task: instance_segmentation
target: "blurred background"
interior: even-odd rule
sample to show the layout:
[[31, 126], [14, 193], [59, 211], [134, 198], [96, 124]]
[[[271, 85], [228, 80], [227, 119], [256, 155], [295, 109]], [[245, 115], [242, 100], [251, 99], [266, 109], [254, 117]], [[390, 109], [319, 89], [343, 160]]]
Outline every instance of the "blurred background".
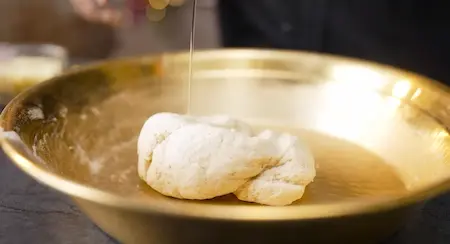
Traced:
[[[193, 7], [193, 1], [176, 0], [0, 0], [0, 106], [4, 107], [14, 96], [35, 84], [55, 76], [71, 66], [106, 59], [128, 56], [140, 56], [163, 52], [185, 50], [189, 50]], [[200, 0], [197, 5], [196, 16], [196, 38], [195, 45], [196, 49], [214, 48], [220, 46], [220, 41], [217, 11], [217, 0]], [[113, 21], [109, 18], [100, 20], [99, 16], [104, 16], [108, 9], [122, 15], [121, 21]]]
[[[178, 7], [169, 7], [163, 20], [156, 22], [142, 20], [137, 23], [114, 27], [109, 25], [86, 21], [75, 13], [74, 9], [69, 0], [0, 0], [0, 42], [19, 43], [53, 43], [67, 48], [70, 60], [86, 60], [103, 59], [113, 57], [139, 55], [156, 52], [187, 49], [189, 45], [190, 26], [192, 15], [192, 3], [190, 2]], [[198, 2], [197, 19], [197, 27], [196, 48], [211, 48], [219, 46], [219, 37], [215, 6], [217, 0], [202, 0]]]

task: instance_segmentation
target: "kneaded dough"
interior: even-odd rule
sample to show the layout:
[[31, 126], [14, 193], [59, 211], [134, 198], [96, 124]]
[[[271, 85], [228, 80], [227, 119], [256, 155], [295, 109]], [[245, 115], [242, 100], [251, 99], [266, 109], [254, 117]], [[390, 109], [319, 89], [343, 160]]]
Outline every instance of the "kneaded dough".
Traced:
[[288, 205], [302, 197], [306, 186], [313, 181], [316, 173], [314, 165], [314, 160], [309, 150], [297, 137], [286, 134], [281, 134], [268, 130], [254, 136], [251, 127], [245, 123], [227, 116], [195, 117], [170, 113], [160, 113], [152, 116], [145, 122], [138, 139], [138, 171], [140, 178], [146, 182], [150, 187], [164, 195], [182, 199], [193, 199], [202, 200], [233, 193], [241, 200], [245, 201], [277, 206]]
[[316, 174], [314, 158], [306, 146], [296, 137], [285, 133], [280, 134], [267, 130], [257, 136], [263, 139], [272, 141], [277, 146], [279, 159], [273, 167], [267, 168], [256, 177], [248, 181], [236, 191], [233, 193], [241, 200], [251, 202], [255, 202], [268, 205], [289, 205], [294, 201], [299, 199], [303, 196], [306, 186], [314, 180]]

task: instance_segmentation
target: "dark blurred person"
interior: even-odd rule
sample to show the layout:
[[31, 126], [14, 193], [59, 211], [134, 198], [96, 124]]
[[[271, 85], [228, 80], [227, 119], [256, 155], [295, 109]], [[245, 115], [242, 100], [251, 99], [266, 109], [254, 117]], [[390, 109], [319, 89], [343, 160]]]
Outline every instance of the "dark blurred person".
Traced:
[[118, 42], [115, 31], [110, 25], [86, 20], [72, 11], [72, 7], [69, 2], [60, 0], [0, 0], [0, 42], [17, 43], [51, 43], [60, 45], [67, 48], [71, 57], [75, 57], [89, 59], [100, 59], [108, 57], [116, 47]]

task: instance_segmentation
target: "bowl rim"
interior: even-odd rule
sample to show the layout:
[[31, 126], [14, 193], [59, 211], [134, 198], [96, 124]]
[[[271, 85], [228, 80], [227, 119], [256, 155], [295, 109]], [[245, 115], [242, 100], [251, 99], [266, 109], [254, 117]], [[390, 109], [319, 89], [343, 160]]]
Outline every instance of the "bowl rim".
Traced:
[[[386, 211], [407, 206], [441, 194], [450, 188], [450, 179], [446, 179], [422, 189], [415, 191], [411, 194], [393, 197], [380, 198], [370, 201], [353, 201], [315, 205], [298, 205], [278, 207], [257, 205], [231, 206], [200, 204], [194, 201], [177, 200], [172, 204], [156, 199], [151, 202], [128, 198], [93, 187], [86, 184], [76, 182], [42, 168], [20, 150], [18, 146], [5, 136], [0, 136], [0, 144], [6, 154], [14, 164], [27, 174], [39, 182], [69, 196], [101, 205], [134, 211], [158, 214], [205, 219], [219, 219], [225, 221], [289, 221], [340, 217], [374, 213], [380, 211]], [[209, 56], [213, 53], [234, 54], [238, 55], [245, 54], [250, 55], [255, 52], [262, 53], [269, 55], [276, 54], [324, 56], [331, 59], [369, 65], [405, 74], [414, 75], [435, 88], [448, 92], [450, 88], [435, 81], [420, 75], [389, 66], [368, 61], [328, 54], [320, 54], [312, 52], [250, 49], [213, 49], [196, 51], [196, 55], [200, 53], [205, 56]], [[122, 58], [91, 63], [81, 67], [77, 66], [52, 79], [40, 83], [29, 90], [37, 89], [41, 86], [51, 82], [57, 82], [77, 72], [95, 69], [116, 62], [120, 62], [155, 59], [161, 56], [169, 55], [173, 57], [187, 58], [188, 52], [173, 52], [147, 56]], [[14, 98], [1, 113], [1, 121], [10, 116], [10, 106], [27, 95], [27, 90]]]

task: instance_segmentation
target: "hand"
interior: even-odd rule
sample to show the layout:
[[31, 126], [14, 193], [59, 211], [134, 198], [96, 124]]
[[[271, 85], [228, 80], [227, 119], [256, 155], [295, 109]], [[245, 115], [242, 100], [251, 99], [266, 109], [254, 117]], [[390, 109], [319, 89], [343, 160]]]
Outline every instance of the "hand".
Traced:
[[130, 13], [134, 23], [138, 18], [136, 17], [140, 14], [145, 13], [146, 7], [151, 7], [155, 9], [162, 9], [166, 8], [169, 4], [173, 6], [181, 6], [186, 0], [123, 0], [126, 4], [126, 9], [117, 9], [109, 7], [107, 7], [108, 0], [70, 0], [75, 10], [78, 14], [84, 18], [89, 21], [99, 22], [114, 25], [120, 24], [125, 18], [125, 14], [126, 10]]
[[123, 11], [117, 9], [111, 8], [106, 6], [108, 0], [70, 0], [74, 8], [75, 12], [85, 19], [89, 21], [98, 22], [115, 25], [121, 22], [123, 18]]

